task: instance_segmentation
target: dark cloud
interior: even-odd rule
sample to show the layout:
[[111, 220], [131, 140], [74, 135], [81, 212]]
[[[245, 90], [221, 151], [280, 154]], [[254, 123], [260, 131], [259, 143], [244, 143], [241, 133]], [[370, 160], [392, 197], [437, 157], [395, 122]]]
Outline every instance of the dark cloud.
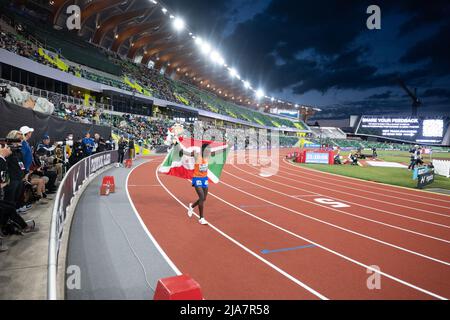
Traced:
[[[400, 105], [408, 109], [411, 102], [407, 99], [398, 99], [400, 90], [396, 80], [399, 76], [410, 86], [424, 92], [424, 98], [435, 96], [447, 97], [445, 92], [435, 89], [425, 90], [450, 73], [450, 25], [449, 21], [450, 5], [449, 0], [435, 0], [428, 2], [421, 0], [380, 0], [375, 3], [381, 6], [383, 31], [392, 28], [388, 21], [405, 21], [391, 33], [399, 40], [388, 44], [381, 42], [381, 48], [370, 42], [381, 33], [374, 31], [368, 31], [366, 27], [367, 6], [374, 4], [372, 0], [318, 0], [310, 1], [272, 0], [266, 8], [254, 13], [251, 19], [242, 19], [243, 10], [252, 4], [250, 0], [213, 0], [209, 1], [197, 0], [164, 0], [173, 10], [181, 12], [196, 33], [211, 37], [227, 59], [227, 63], [238, 69], [241, 75], [250, 81], [255, 88], [260, 86], [273, 93], [280, 92], [297, 95], [315, 91], [325, 94], [331, 89], [335, 89], [337, 93], [352, 90], [381, 89], [363, 101], [349, 99], [345, 104], [351, 108], [378, 108], [388, 110], [389, 102], [396, 108]], [[386, 56], [376, 62], [371, 58], [374, 52], [381, 53], [386, 49]], [[390, 56], [391, 51], [397, 51], [395, 57]], [[330, 106], [330, 108], [347, 108], [344, 106]], [[229, 36], [225, 29], [234, 30]], [[363, 36], [369, 40], [362, 42]], [[421, 38], [416, 39], [416, 32]]]
[[[269, 88], [274, 91], [292, 87], [293, 93], [300, 94], [315, 90], [325, 93], [331, 88], [342, 89], [365, 89], [396, 85], [394, 79], [397, 73], [411, 81], [415, 81], [424, 76], [423, 68], [402, 72], [400, 67], [398, 72], [384, 73], [380, 72], [379, 67], [366, 59], [371, 48], [361, 47], [354, 49], [357, 38], [364, 32], [368, 32], [365, 25], [367, 17], [365, 10], [371, 1], [331, 1], [327, 0], [303, 1], [278, 0], [271, 3], [265, 11], [257, 15], [252, 19], [238, 25], [234, 33], [225, 41], [228, 52], [227, 57], [232, 57], [235, 66], [259, 85]], [[394, 14], [410, 18], [400, 27], [399, 34], [407, 34], [414, 25], [422, 26], [429, 22], [437, 23], [443, 21], [448, 6], [448, 2], [438, 0], [431, 5], [423, 2], [414, 0], [393, 3], [392, 1], [381, 1], [382, 15]], [[402, 63], [416, 63], [431, 56], [430, 46], [438, 46], [440, 52], [435, 54], [433, 67], [436, 71], [445, 72], [438, 66], [449, 61], [449, 47], [444, 39], [448, 39], [446, 31], [414, 48], [402, 59]], [[277, 60], [286, 62], [278, 65]], [[425, 53], [422, 45], [427, 46]]]
[[[430, 97], [445, 98], [450, 99], [450, 89], [436, 88], [432, 89], [430, 89], [426, 90], [422, 96], [423, 97], [425, 98]], [[450, 108], [450, 105], [449, 106]]]
[[412, 64], [429, 61], [426, 68], [429, 70], [430, 75], [441, 76], [447, 76], [450, 72], [450, 47], [449, 43], [450, 35], [450, 22], [440, 28], [438, 32], [427, 39], [419, 42], [416, 44], [404, 54], [400, 61], [406, 64]]
[[367, 99], [380, 100], [382, 100], [390, 98], [393, 96], [392, 91], [386, 91], [386, 92], [379, 94], [375, 94], [368, 97]]
[[450, 15], [450, 2], [447, 0], [435, 0], [431, 3], [425, 3], [421, 0], [412, 0], [408, 1], [399, 2], [399, 12], [410, 16], [410, 18], [400, 27], [399, 36], [403, 36], [411, 33], [419, 28], [428, 26], [431, 24], [436, 24], [447, 20]]

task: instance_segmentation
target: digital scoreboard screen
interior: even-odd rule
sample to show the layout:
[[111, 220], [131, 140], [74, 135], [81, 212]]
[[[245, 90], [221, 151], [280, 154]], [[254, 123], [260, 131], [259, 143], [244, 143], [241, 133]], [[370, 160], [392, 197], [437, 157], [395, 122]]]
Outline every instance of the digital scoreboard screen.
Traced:
[[413, 143], [426, 144], [442, 144], [448, 125], [448, 121], [445, 119], [428, 119], [416, 117], [405, 118], [397, 117], [367, 116], [362, 116], [359, 125], [355, 134], [373, 136]]

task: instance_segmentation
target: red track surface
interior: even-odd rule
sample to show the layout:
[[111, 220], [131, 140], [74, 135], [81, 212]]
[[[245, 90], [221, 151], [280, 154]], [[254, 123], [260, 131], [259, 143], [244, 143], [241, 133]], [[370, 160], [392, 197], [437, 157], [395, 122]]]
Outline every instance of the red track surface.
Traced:
[[[196, 218], [188, 219], [184, 205], [195, 200], [195, 193], [188, 181], [155, 173], [162, 157], [137, 167], [130, 175], [128, 188], [133, 202], [147, 227], [163, 249], [182, 273], [190, 275], [200, 283], [206, 299], [433, 299], [450, 298], [450, 197], [347, 178], [301, 168], [282, 160], [281, 154], [279, 172], [274, 176], [265, 179], [259, 175], [259, 169], [248, 165], [226, 165], [220, 184], [211, 185], [204, 215], [211, 225], [205, 227], [198, 224]], [[372, 266], [380, 267], [381, 289], [368, 290], [367, 279], [374, 273], [367, 269]], [[337, 208], [315, 201], [319, 198], [332, 199], [348, 206]], [[262, 254], [261, 250], [272, 250], [311, 245], [315, 247]]]

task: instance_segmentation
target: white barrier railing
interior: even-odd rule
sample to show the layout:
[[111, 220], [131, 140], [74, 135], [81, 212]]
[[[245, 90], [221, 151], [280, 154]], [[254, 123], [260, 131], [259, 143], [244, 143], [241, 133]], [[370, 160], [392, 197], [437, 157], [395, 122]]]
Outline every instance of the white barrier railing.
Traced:
[[73, 206], [76, 206], [76, 199], [80, 190], [89, 183], [91, 179], [97, 175], [101, 170], [117, 162], [118, 156], [117, 151], [108, 151], [93, 155], [82, 160], [70, 168], [61, 183], [56, 194], [55, 201], [52, 213], [48, 252], [47, 298], [50, 300], [58, 300], [58, 261], [62, 239], [66, 228], [66, 219], [68, 215], [69, 209], [74, 210]]
[[448, 179], [450, 176], [450, 161], [444, 160], [433, 160], [433, 164], [435, 171], [436, 174], [447, 177]]

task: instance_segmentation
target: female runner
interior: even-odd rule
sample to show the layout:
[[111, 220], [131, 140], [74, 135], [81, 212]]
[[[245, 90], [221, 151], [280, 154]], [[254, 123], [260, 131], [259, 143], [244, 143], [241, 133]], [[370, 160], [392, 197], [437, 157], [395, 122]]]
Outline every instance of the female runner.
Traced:
[[201, 154], [199, 153], [194, 154], [195, 158], [195, 164], [193, 177], [192, 181], [192, 185], [195, 189], [198, 196], [198, 200], [194, 203], [189, 203], [188, 216], [192, 217], [194, 210], [194, 208], [198, 206], [200, 215], [199, 223], [203, 225], [207, 225], [208, 224], [204, 217], [204, 204], [206, 200], [208, 193], [208, 164], [209, 158], [211, 154], [210, 149], [208, 144], [203, 144], [201, 150]]

